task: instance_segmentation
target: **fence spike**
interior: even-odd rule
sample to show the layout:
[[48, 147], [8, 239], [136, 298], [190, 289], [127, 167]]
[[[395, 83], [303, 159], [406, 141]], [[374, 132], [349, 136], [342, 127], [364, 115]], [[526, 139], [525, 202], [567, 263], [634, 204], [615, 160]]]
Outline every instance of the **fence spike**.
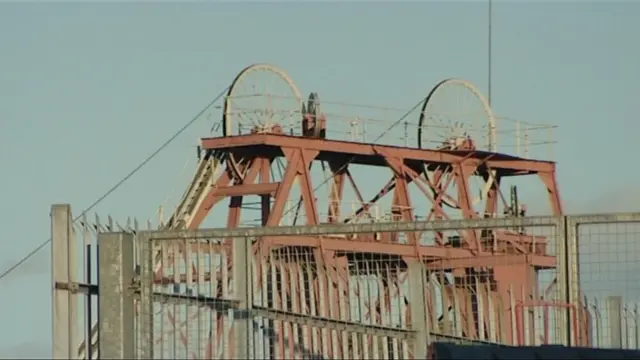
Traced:
[[92, 241], [90, 227], [88, 223], [86, 213], [82, 215], [82, 231], [83, 243], [86, 245], [90, 245]]
[[96, 212], [95, 215], [95, 223], [94, 227], [95, 227], [97, 233], [103, 232], [102, 231], [102, 229], [100, 219], [98, 214]]

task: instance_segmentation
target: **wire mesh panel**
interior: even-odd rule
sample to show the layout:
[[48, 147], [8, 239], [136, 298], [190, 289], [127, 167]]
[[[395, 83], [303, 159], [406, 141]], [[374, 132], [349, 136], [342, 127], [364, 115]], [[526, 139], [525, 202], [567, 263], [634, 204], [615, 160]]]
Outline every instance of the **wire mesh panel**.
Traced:
[[[109, 232], [101, 235], [105, 240], [99, 254], [100, 330], [90, 332], [102, 346], [91, 349], [92, 358], [105, 348], [112, 354], [124, 354], [134, 348], [139, 358], [254, 358], [258, 359], [359, 358], [403, 359], [420, 357], [421, 344], [436, 341], [466, 343], [520, 345], [562, 344], [638, 349], [640, 343], [639, 298], [636, 237], [640, 229], [640, 214], [612, 214], [606, 215], [407, 222], [201, 230], [194, 232], [142, 231]], [[93, 291], [91, 286], [79, 284], [79, 290]], [[136, 334], [127, 338], [129, 323]]]
[[[145, 329], [138, 324], [138, 333], [147, 336], [146, 332], [150, 331], [152, 335], [146, 339], [147, 343], [141, 344], [151, 350], [153, 358], [191, 358], [222, 359], [237, 357], [234, 333], [234, 311], [238, 302], [234, 299], [235, 285], [238, 280], [234, 278], [233, 248], [232, 242], [221, 239], [193, 238], [188, 237], [176, 238], [157, 238], [162, 232], [150, 234], [146, 241], [147, 245], [143, 258], [147, 259], [146, 271], [143, 264], [141, 287], [147, 286], [150, 290], [150, 296], [140, 302], [141, 319], [145, 318], [151, 321], [151, 326]], [[151, 306], [145, 303], [151, 299]]]
[[575, 290], [576, 301], [583, 310], [579, 328], [586, 329], [580, 334], [591, 346], [636, 349], [640, 348], [640, 326], [638, 308], [640, 301], [640, 266], [638, 260], [640, 256], [640, 217], [636, 214], [609, 214], [603, 215], [571, 216], [569, 222], [574, 238], [574, 269], [572, 284], [580, 284]]
[[[373, 224], [352, 226], [348, 231], [326, 227], [304, 227], [272, 230], [283, 234], [255, 238], [253, 271], [253, 308], [291, 315], [287, 320], [279, 321], [266, 317], [256, 320], [255, 358], [373, 358], [396, 359], [415, 358], [419, 342], [427, 343], [431, 339], [473, 343], [535, 344], [562, 343], [566, 337], [566, 314], [570, 306], [566, 301], [563, 273], [556, 271], [565, 264], [556, 254], [563, 248], [561, 218], [518, 218], [505, 220], [454, 221], [391, 225]], [[405, 226], [407, 231], [392, 231]], [[322, 327], [313, 322], [324, 320]], [[352, 326], [350, 331], [343, 330], [346, 325]]]
[[563, 266], [564, 242], [557, 238], [563, 233], [563, 218], [543, 217], [344, 225], [201, 230], [194, 232], [153, 231], [137, 233], [139, 267], [133, 288], [138, 295], [136, 326], [136, 348], [138, 358], [203, 358], [308, 359], [312, 358], [399, 359], [425, 358], [427, 343], [434, 340], [467, 343], [534, 345], [563, 342], [567, 337], [567, 315], [571, 310], [566, 298]]
[[505, 226], [499, 223], [481, 228], [463, 228], [421, 233], [421, 243], [428, 247], [422, 255], [427, 267], [425, 288], [429, 317], [429, 327], [434, 333], [474, 340], [515, 345], [536, 345], [562, 342], [565, 327], [560, 319], [563, 310], [569, 306], [563, 299], [562, 288], [558, 286], [561, 274], [556, 270], [562, 266], [562, 260], [556, 255], [558, 246], [562, 246], [557, 221], [541, 221], [535, 222], [522, 219], [513, 226]]
[[[292, 237], [276, 239], [277, 244], [268, 251], [256, 251], [253, 276], [254, 309], [267, 311], [266, 316], [257, 320], [254, 357], [260, 359], [298, 359], [321, 358], [331, 359], [348, 358], [361, 359], [378, 358], [409, 358], [411, 329], [407, 303], [408, 289], [392, 284], [407, 270], [400, 258], [381, 254], [353, 254], [322, 250], [313, 247], [276, 245], [296, 239]], [[281, 321], [273, 319], [275, 314], [285, 314]]]

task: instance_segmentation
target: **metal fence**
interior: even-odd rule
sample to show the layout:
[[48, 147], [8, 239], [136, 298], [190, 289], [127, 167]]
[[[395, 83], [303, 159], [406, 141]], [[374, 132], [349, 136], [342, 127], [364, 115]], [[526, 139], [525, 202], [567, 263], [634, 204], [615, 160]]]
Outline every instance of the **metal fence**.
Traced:
[[[375, 358], [384, 359], [425, 358], [429, 341], [446, 341], [518, 345], [560, 344], [602, 347], [639, 348], [638, 303], [640, 299], [640, 286], [637, 281], [639, 263], [635, 228], [640, 222], [640, 214], [627, 214], [391, 223], [181, 231], [137, 230], [136, 226], [110, 227], [108, 232], [96, 232], [96, 242], [77, 244], [68, 206], [54, 206], [52, 215], [54, 284], [54, 357], [67, 358], [201, 358], [306, 358]], [[455, 239], [461, 235], [476, 237], [484, 250], [479, 252], [454, 244], [435, 246], [438, 238]], [[98, 254], [89, 270], [78, 264], [78, 248], [88, 249]], [[373, 242], [356, 241], [354, 234], [370, 234]], [[274, 249], [266, 253], [260, 245], [266, 242]], [[385, 234], [395, 236], [394, 242], [385, 241]], [[500, 232], [500, 239], [484, 235]], [[304, 238], [308, 246], [294, 246]], [[83, 276], [75, 269], [84, 269], [90, 276]], [[502, 255], [506, 251], [517, 255]]]

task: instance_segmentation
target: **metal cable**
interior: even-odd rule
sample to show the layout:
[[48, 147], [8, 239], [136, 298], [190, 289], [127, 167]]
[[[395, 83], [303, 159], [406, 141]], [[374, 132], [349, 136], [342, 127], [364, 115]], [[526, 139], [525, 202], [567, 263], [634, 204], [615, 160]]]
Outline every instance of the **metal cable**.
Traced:
[[[229, 86], [227, 86], [195, 116], [177, 131], [167, 140], [161, 145], [150, 155], [146, 158], [137, 166], [89, 206], [73, 219], [74, 222], [82, 217], [94, 208], [119, 188], [128, 180], [145, 166], [179, 136], [192, 125], [228, 91]], [[39, 245], [13, 265], [0, 274], [0, 281], [10, 274], [46, 246], [52, 239], [50, 238]]]
[[[85, 214], [90, 211], [103, 201], [146, 165], [194, 123], [215, 103], [228, 91], [229, 86], [224, 89], [195, 116], [175, 133], [137, 166], [100, 197], [73, 219], [74, 222], [79, 219]], [[51, 241], [51, 237], [39, 245], [9, 268], [0, 274], [0, 281], [10, 274], [46, 246]], [[374, 144], [407, 117], [424, 102], [426, 98], [423, 98], [375, 139], [373, 141]], [[345, 163], [338, 171], [340, 171], [347, 167], [355, 158], [355, 155]], [[332, 179], [332, 177], [328, 177], [313, 190], [315, 191]], [[282, 216], [293, 210], [291, 209]]]

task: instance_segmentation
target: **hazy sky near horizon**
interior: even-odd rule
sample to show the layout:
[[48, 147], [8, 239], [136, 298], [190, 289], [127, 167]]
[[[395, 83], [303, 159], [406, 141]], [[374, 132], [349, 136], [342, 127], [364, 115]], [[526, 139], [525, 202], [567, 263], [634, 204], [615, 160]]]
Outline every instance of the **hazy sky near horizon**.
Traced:
[[[259, 3], [110, 3], [0, 3], [0, 158], [1, 220], [5, 237], [0, 256], [1, 271], [49, 237], [49, 208], [52, 203], [70, 203], [78, 213], [119, 180], [224, 88], [241, 68], [253, 62], [270, 62], [287, 70], [304, 91], [318, 91], [330, 99], [408, 108], [420, 99], [439, 81], [452, 76], [470, 80], [487, 92], [487, 9], [485, 3]], [[559, 162], [558, 179], [566, 206], [572, 212], [637, 210], [640, 173], [632, 164], [639, 131], [638, 110], [640, 3], [555, 3], [531, 2], [494, 2], [493, 105], [498, 114], [528, 121], [558, 124], [554, 157]], [[50, 352], [50, 277], [48, 248], [0, 283], [1, 356], [48, 356]], [[197, 137], [206, 136], [219, 115], [219, 109], [195, 124], [171, 146], [95, 210], [101, 214], [150, 218], [169, 194], [183, 192], [191, 170], [181, 171], [186, 159], [194, 156]]]

